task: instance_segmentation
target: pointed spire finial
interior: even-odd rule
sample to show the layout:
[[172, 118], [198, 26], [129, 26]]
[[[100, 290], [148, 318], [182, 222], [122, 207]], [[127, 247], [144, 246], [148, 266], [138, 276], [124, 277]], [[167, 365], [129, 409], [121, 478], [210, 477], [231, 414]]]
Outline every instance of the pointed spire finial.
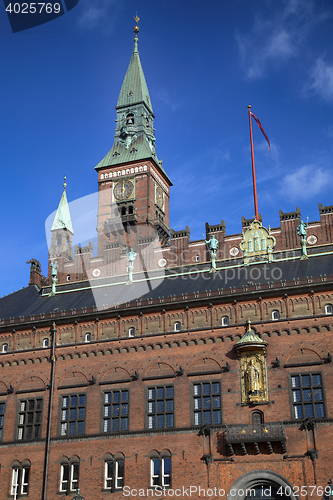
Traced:
[[247, 321], [247, 331], [251, 331], [251, 321], [249, 318]]
[[67, 186], [66, 180], [66, 176], [64, 176], [64, 182], [63, 185], [65, 191]]
[[134, 19], [136, 23], [136, 24], [133, 29], [133, 30], [135, 34], [134, 42], [135, 42], [134, 48], [134, 52], [138, 52], [137, 45], [138, 39], [137, 34], [139, 31], [138, 23], [140, 19], [136, 12], [136, 17], [135, 15]]

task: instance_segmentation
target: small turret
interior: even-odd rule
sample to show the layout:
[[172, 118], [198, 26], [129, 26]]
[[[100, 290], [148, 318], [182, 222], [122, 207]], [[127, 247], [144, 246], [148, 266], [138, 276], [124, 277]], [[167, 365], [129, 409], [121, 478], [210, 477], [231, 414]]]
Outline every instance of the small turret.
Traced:
[[73, 259], [72, 238], [74, 234], [66, 192], [66, 178], [65, 176], [63, 186], [63, 192], [51, 229], [52, 235], [49, 253], [51, 259], [60, 256], [66, 257], [69, 261]]

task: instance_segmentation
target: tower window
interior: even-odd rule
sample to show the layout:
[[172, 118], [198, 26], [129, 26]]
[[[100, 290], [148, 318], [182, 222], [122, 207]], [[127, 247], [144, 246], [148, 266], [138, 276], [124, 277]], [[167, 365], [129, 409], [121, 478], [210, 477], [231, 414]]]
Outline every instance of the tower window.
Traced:
[[131, 113], [129, 115], [128, 113], [126, 120], [126, 124], [131, 125], [135, 124], [134, 123], [134, 115], [135, 114]]
[[[67, 457], [63, 457], [64, 463], [61, 464], [60, 485], [60, 491], [69, 493], [69, 492], [77, 490], [79, 486], [79, 461], [78, 457], [74, 457], [69, 461]], [[66, 459], [66, 464], [65, 462]]]
[[87, 343], [91, 342], [91, 333], [86, 333], [85, 336], [85, 342]]
[[130, 329], [129, 327], [128, 336], [131, 337], [135, 337], [135, 329], [136, 328], [132, 327]]
[[280, 319], [280, 314], [278, 310], [274, 310], [272, 313], [272, 320], [275, 321]]
[[74, 394], [70, 395], [61, 397], [62, 400], [60, 412], [60, 436], [68, 436], [83, 435], [85, 428], [85, 412], [86, 398], [85, 394]]
[[148, 429], [153, 429], [172, 428], [174, 425], [174, 390], [173, 386], [159, 386], [155, 387], [151, 387], [147, 388], [147, 394], [148, 398], [147, 405]]
[[181, 323], [178, 321], [174, 323], [174, 331], [176, 332], [180, 332], [181, 330]]
[[220, 381], [212, 381], [214, 382], [197, 383], [193, 384], [193, 407], [194, 425], [213, 424], [221, 424], [221, 400]]
[[256, 410], [251, 413], [251, 423], [253, 427], [260, 427], [264, 422], [264, 415], [262, 411]]
[[223, 316], [222, 319], [222, 323], [221, 323], [223, 327], [228, 326], [229, 324], [229, 317], [227, 316]]
[[133, 207], [131, 204], [128, 208], [128, 212], [130, 215], [133, 214]]
[[18, 414], [17, 437], [18, 440], [32, 440], [40, 438], [41, 434], [43, 400], [40, 398], [37, 399], [31, 399], [19, 401], [18, 406]]
[[293, 408], [293, 418], [297, 419], [314, 418], [325, 418], [324, 392], [323, 388], [322, 377], [320, 373], [301, 373], [303, 374], [291, 375], [291, 396]]
[[200, 262], [200, 256], [198, 255], [196, 255], [195, 260], [196, 262]]
[[333, 308], [332, 304], [329, 304], [325, 305], [325, 314], [330, 315], [332, 315], [333, 313]]
[[[13, 467], [12, 470], [11, 494], [15, 498], [28, 495], [29, 482], [30, 470], [30, 466], [24, 466], [23, 465]], [[24, 462], [29, 462], [28, 460], [24, 460]]]
[[123, 454], [118, 453], [114, 459], [110, 459], [105, 460], [105, 479], [104, 486], [105, 490], [114, 491], [118, 491], [122, 489], [124, 485], [124, 458]]
[[126, 207], [122, 207], [121, 210], [121, 215], [124, 216], [126, 215]]
[[151, 472], [150, 485], [152, 487], [160, 486], [161, 487], [171, 487], [171, 453], [167, 450], [163, 450], [160, 454], [154, 450], [150, 455]]
[[128, 431], [129, 427], [129, 390], [116, 390], [112, 391], [103, 393], [103, 432], [123, 432]]
[[43, 348], [48, 348], [49, 346], [49, 340], [50, 339], [46, 338], [44, 339], [43, 340]]
[[5, 342], [2, 346], [2, 351], [0, 352], [4, 353], [7, 353], [8, 351], [8, 344], [6, 343]]
[[70, 280], [70, 275], [67, 275], [66, 277], [66, 281], [69, 282]]

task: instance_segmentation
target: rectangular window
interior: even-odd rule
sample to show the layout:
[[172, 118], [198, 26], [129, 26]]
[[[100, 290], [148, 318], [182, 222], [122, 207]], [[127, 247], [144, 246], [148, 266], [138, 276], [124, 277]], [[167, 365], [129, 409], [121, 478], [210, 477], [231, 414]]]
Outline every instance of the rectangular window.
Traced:
[[41, 437], [42, 414], [43, 406], [43, 399], [39, 398], [37, 399], [33, 399], [23, 400], [19, 401], [18, 415], [17, 434], [17, 440], [32, 440], [37, 439]]
[[0, 403], [0, 441], [2, 441], [3, 435], [4, 420], [5, 408], [5, 403]]
[[65, 464], [61, 465], [61, 472], [60, 491], [68, 492], [77, 490], [79, 486], [79, 463], [75, 463], [73, 464]]
[[156, 486], [169, 487], [171, 486], [171, 458], [151, 458], [151, 486], [154, 487]]
[[325, 418], [325, 410], [322, 379], [321, 374], [316, 373], [314, 374], [310, 373], [306, 374], [291, 375], [291, 388], [293, 411], [293, 416], [295, 419], [316, 418]]
[[121, 432], [128, 431], [129, 399], [129, 390], [113, 390], [115, 391], [106, 392], [102, 393], [103, 401], [103, 432]]
[[192, 385], [193, 395], [193, 410], [194, 420], [193, 418], [194, 425], [213, 424], [221, 424], [221, 400], [220, 381], [211, 381], [213, 382], [195, 383]]
[[29, 467], [25, 467], [21, 468], [12, 468], [11, 496], [17, 497], [28, 494], [29, 481], [30, 469]]
[[148, 428], [151, 429], [170, 428], [174, 426], [174, 390], [173, 386], [159, 386], [155, 387], [150, 387], [147, 389], [148, 399], [147, 403], [148, 405], [147, 409], [148, 421]]
[[60, 433], [61, 436], [68, 436], [83, 435], [85, 431], [86, 394], [74, 394], [76, 395], [61, 396]]
[[124, 486], [124, 460], [118, 460], [114, 461], [105, 461], [105, 483], [104, 485], [105, 489], [112, 491], [121, 490]]

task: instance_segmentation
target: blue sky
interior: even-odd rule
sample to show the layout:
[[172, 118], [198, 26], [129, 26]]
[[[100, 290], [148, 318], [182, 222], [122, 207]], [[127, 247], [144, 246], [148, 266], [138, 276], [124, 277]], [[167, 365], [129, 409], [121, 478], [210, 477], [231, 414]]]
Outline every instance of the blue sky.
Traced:
[[87, 220], [93, 222], [83, 237], [81, 205], [73, 205], [73, 224], [77, 242], [93, 237], [96, 222], [93, 205], [97, 188], [97, 176], [94, 167], [112, 146], [116, 116], [115, 107], [133, 47], [133, 29], [136, 10], [140, 18], [139, 51], [154, 110], [157, 154], [173, 183], [170, 205], [170, 226], [177, 230], [190, 226], [192, 240], [202, 238], [206, 221], [213, 225], [225, 219], [227, 235], [241, 232], [241, 216], [248, 218], [254, 216], [247, 104], [259, 118], [271, 142], [271, 150], [266, 154], [267, 144], [257, 126], [253, 124], [260, 213], [265, 226], [279, 226], [279, 210], [294, 211], [299, 205], [304, 219], [319, 220], [318, 203], [333, 205], [332, 184], [333, 174], [333, 4], [324, 0], [209, 0], [205, 2], [165, 0], [80, 0], [79, 4], [67, 14], [47, 24], [16, 34], [12, 33], [4, 8], [0, 6], [1, 66], [1, 142], [0, 155], [1, 223], [0, 296], [26, 286], [29, 279], [28, 259], [35, 258], [41, 261], [43, 273], [47, 273], [48, 248], [45, 232], [45, 220], [57, 208], [62, 192], [63, 176], [67, 176], [67, 194], [70, 201], [87, 196]]

